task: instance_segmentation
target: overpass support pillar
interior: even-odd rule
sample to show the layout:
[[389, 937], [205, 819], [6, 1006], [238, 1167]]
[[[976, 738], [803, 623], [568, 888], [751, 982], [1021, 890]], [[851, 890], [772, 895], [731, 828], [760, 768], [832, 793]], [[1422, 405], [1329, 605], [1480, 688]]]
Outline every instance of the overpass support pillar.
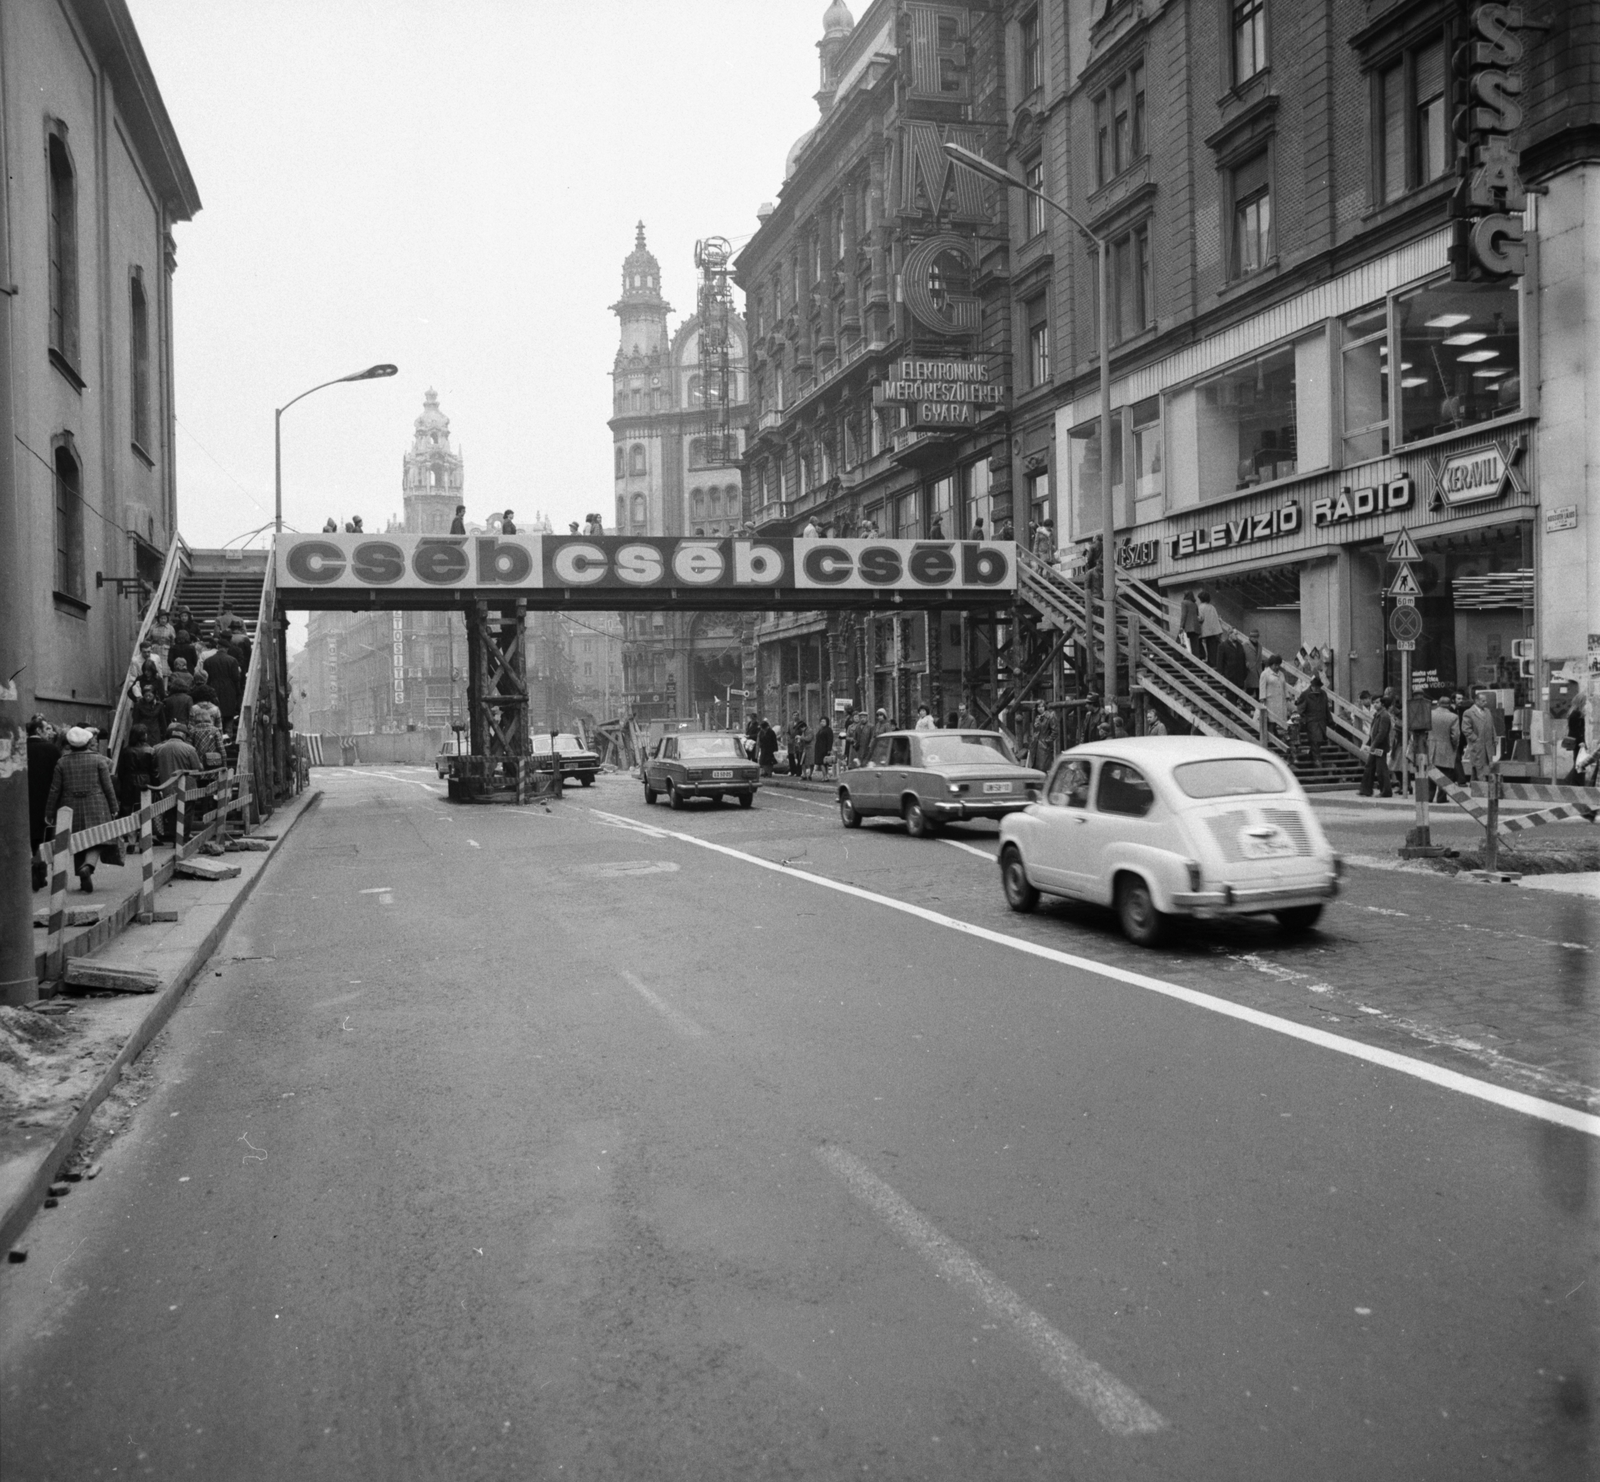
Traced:
[[488, 785], [515, 786], [517, 760], [527, 756], [529, 703], [525, 630], [526, 602], [521, 600], [491, 609], [487, 602], [473, 602], [466, 607], [469, 652], [468, 693], [471, 755], [484, 760]]

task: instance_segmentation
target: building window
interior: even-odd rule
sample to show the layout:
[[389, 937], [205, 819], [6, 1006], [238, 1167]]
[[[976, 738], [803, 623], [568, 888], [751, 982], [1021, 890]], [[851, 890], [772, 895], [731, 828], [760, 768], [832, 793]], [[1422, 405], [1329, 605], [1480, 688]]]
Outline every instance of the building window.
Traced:
[[646, 502], [643, 495], [634, 495], [631, 506], [632, 522], [634, 533], [639, 533], [643, 531], [646, 525], [647, 511]]
[[1397, 300], [1396, 318], [1399, 357], [1402, 442], [1434, 436], [1521, 409], [1519, 294], [1515, 287], [1442, 282]]
[[1021, 57], [1020, 90], [1024, 95], [1039, 88], [1042, 83], [1042, 75], [1039, 16], [1036, 11], [1022, 19], [1020, 26]]
[[643, 393], [641, 389], [635, 388], [631, 394], [631, 409], [635, 412], [640, 412], [643, 408]]
[[621, 477], [624, 475], [624, 449], [619, 445], [614, 449], [615, 457], [615, 477]]
[[956, 506], [957, 476], [952, 473], [930, 483], [928, 487], [929, 533], [933, 535], [933, 522], [937, 521], [939, 525], [939, 535], [946, 539], [954, 539], [961, 533], [957, 527], [958, 512]]
[[84, 525], [80, 467], [70, 443], [63, 441], [56, 445], [54, 456], [55, 540], [55, 590], [60, 594], [79, 600], [84, 598]]
[[1296, 472], [1297, 448], [1295, 346], [1286, 344], [1224, 373], [1198, 387], [1196, 412], [1202, 497], [1218, 497], [1292, 475]]
[[79, 358], [76, 196], [76, 175], [64, 136], [64, 126], [58, 124], [48, 138], [49, 198], [49, 348], [75, 368]]
[[1035, 526], [1050, 518], [1050, 475], [1047, 469], [1031, 471], [1026, 476], [1025, 483], [1029, 520]]
[[1144, 65], [1140, 62], [1134, 65], [1095, 99], [1097, 185], [1104, 185], [1127, 169], [1146, 153], [1145, 76]]
[[636, 444], [631, 447], [630, 458], [630, 472], [635, 475], [644, 474], [647, 470], [645, 449], [643, 445]]
[[966, 465], [960, 469], [962, 532], [978, 539], [988, 530], [992, 515], [991, 471], [989, 459], [984, 457]]
[[1387, 454], [1390, 450], [1389, 408], [1390, 404], [1388, 303], [1381, 303], [1347, 316], [1342, 322], [1343, 462], [1346, 467]]
[[1446, 64], [1443, 38], [1437, 38], [1395, 59], [1378, 73], [1374, 93], [1377, 182], [1376, 198], [1385, 204], [1444, 175], [1451, 166], [1451, 139], [1446, 123]]
[[1044, 172], [1042, 156], [1027, 163], [1024, 169], [1024, 177], [1030, 193], [1026, 195], [1025, 220], [1026, 239], [1031, 239], [1044, 232], [1047, 206], [1041, 196], [1044, 191]]
[[1232, 32], [1233, 82], [1235, 86], [1240, 85], [1264, 69], [1267, 65], [1265, 17], [1265, 0], [1234, 0], [1232, 7]]
[[[1080, 540], [1101, 530], [1103, 502], [1100, 424], [1098, 416], [1070, 429], [1073, 470], [1074, 505], [1073, 538]], [[1125, 464], [1123, 444], [1123, 409], [1117, 407], [1110, 416], [1110, 476], [1114, 509], [1122, 508], [1125, 495]]]
[[1133, 404], [1131, 416], [1132, 451], [1136, 499], [1158, 497], [1164, 492], [1162, 438], [1161, 401], [1157, 395]]
[[697, 523], [704, 521], [706, 510], [706, 498], [703, 489], [696, 488], [691, 493], [691, 517]]
[[1042, 296], [1027, 305], [1030, 387], [1039, 387], [1049, 383], [1051, 376], [1049, 327], [1046, 299]]
[[1267, 150], [1263, 151], [1232, 170], [1233, 232], [1233, 277], [1240, 277], [1258, 271], [1267, 264], [1271, 256], [1271, 197]]
[[689, 440], [689, 463], [691, 467], [703, 467], [707, 465], [706, 454], [706, 441], [704, 437], [695, 437]]
[[896, 497], [892, 502], [895, 524], [892, 538], [903, 539], [916, 539], [921, 535], [919, 490], [910, 490]]
[[149, 370], [149, 338], [148, 305], [140, 271], [136, 268], [130, 282], [130, 381], [131, 433], [133, 442], [143, 450], [150, 446]]
[[1112, 242], [1111, 249], [1111, 333], [1113, 343], [1119, 343], [1144, 331], [1153, 324], [1153, 305], [1151, 292], [1149, 231], [1146, 223]]

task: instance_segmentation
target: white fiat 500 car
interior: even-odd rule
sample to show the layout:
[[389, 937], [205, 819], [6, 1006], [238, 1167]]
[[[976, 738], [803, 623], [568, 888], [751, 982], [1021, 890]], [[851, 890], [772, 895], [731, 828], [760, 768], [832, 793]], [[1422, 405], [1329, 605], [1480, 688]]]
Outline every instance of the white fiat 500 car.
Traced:
[[1001, 823], [1000, 873], [1007, 902], [1015, 911], [1032, 911], [1042, 893], [1113, 906], [1126, 936], [1139, 945], [1156, 946], [1180, 915], [1198, 918], [1272, 913], [1287, 931], [1309, 931], [1338, 890], [1343, 865], [1325, 838], [1302, 789], [1287, 767], [1267, 750], [1249, 743], [1201, 736], [1123, 738], [1084, 745], [1061, 754], [1048, 776], [1043, 799]]

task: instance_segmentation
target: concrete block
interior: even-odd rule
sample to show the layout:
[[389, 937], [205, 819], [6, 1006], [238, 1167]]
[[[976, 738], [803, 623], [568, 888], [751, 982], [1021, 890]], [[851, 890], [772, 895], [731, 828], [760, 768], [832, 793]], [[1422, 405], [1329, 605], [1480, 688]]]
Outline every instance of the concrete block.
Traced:
[[207, 880], [221, 880], [235, 878], [241, 874], [240, 866], [219, 864], [208, 858], [193, 858], [178, 863], [175, 869], [175, 875], [184, 878]]
[[[101, 905], [81, 906], [68, 905], [64, 912], [64, 925], [70, 927], [94, 926], [101, 920], [104, 909]], [[49, 907], [35, 909], [32, 920], [35, 927], [49, 928]]]
[[155, 969], [99, 962], [86, 958], [75, 958], [68, 963], [65, 978], [68, 986], [102, 991], [150, 993], [160, 990], [163, 980], [161, 974]]
[[225, 847], [228, 852], [270, 852], [271, 845], [267, 841], [251, 837], [242, 837], [228, 840]]

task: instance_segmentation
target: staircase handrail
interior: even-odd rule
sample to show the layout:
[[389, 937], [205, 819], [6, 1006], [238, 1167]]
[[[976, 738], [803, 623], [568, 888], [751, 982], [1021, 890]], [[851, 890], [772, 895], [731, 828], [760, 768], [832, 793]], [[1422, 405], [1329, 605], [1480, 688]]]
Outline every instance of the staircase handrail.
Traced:
[[239, 752], [236, 770], [242, 775], [252, 775], [251, 758], [254, 740], [254, 725], [265, 667], [273, 662], [270, 624], [276, 603], [276, 546], [274, 540], [263, 581], [250, 662], [245, 678], [237, 732]]
[[175, 532], [163, 565], [162, 576], [146, 608], [134, 641], [128, 667], [123, 680], [113, 718], [108, 752], [114, 768], [131, 726], [132, 691], [141, 667], [140, 646], [145, 641], [158, 613], [169, 608], [175, 594], [183, 564], [189, 557], [189, 550], [181, 535]]

